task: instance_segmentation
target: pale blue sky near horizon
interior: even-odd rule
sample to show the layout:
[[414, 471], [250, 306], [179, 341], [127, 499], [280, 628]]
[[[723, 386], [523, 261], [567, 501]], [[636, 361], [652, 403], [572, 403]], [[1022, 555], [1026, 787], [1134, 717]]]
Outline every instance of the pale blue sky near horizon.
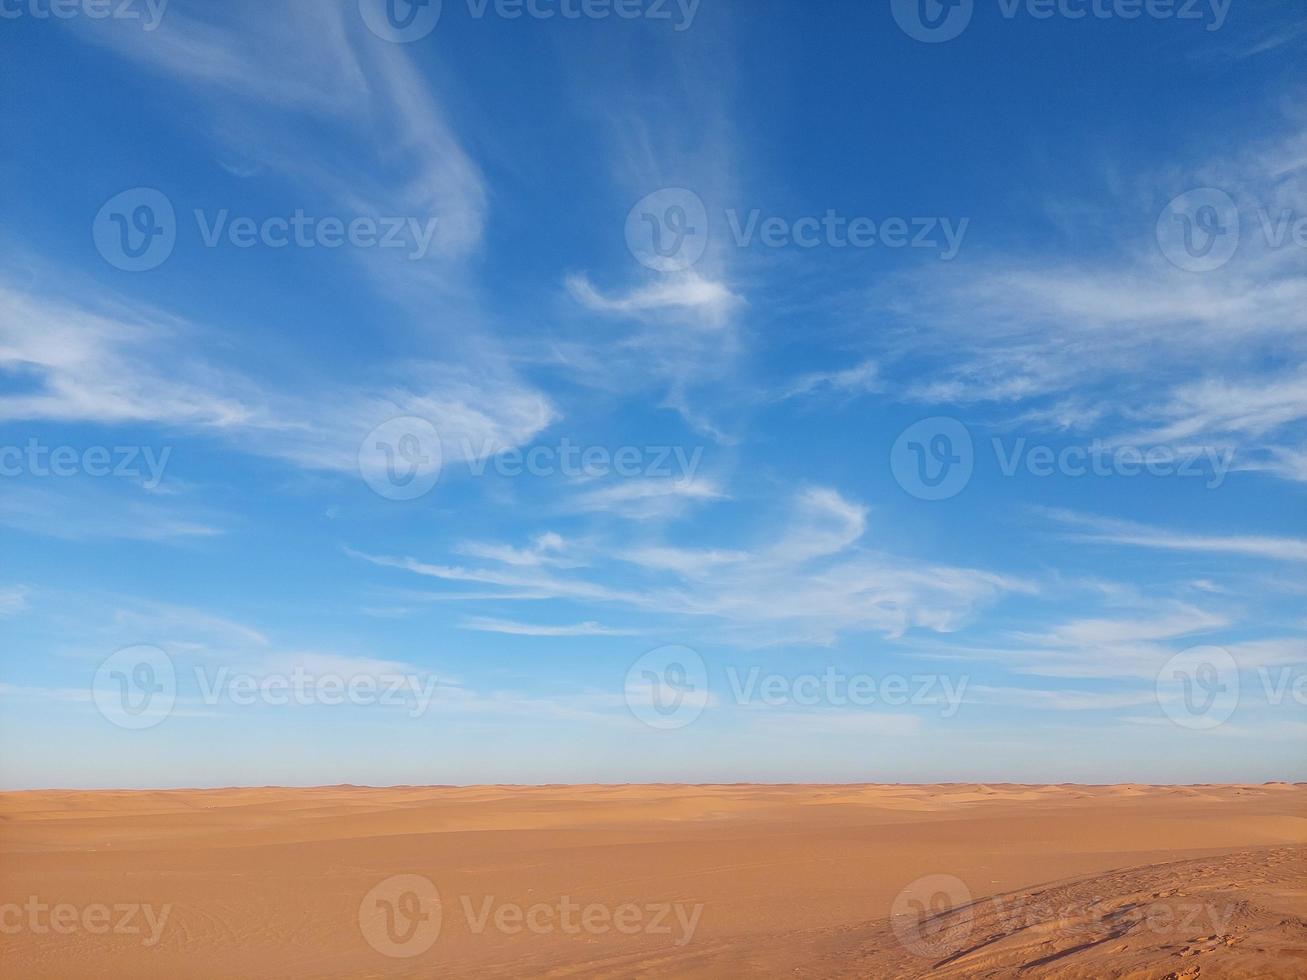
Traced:
[[[0, 0], [0, 182], [0, 788], [466, 783], [815, 781], [1203, 782], [1307, 780], [1307, 113], [1303, 108], [1307, 13], [1291, 2], [1132, 5], [1128, 0], [842, 3], [502, 0], [168, 3], [72, 3], [54, 17], [47, 0]], [[333, 704], [326, 679], [356, 682], [354, 703]], [[301, 704], [266, 691], [312, 677]]]

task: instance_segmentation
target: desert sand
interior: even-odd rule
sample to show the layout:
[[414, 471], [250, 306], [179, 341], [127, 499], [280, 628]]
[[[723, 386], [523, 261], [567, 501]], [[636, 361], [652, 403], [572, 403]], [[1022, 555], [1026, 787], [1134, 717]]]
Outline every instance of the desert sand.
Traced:
[[813, 785], [458, 787], [15, 792], [0, 795], [0, 958], [7, 978], [44, 978], [705, 977], [1307, 977], [1307, 785], [1238, 786]]

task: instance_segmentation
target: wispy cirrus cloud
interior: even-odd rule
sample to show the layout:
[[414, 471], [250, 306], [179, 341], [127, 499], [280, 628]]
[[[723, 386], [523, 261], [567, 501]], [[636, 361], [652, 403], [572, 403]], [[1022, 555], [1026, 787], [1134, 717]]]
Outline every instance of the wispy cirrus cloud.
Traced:
[[177, 504], [137, 493], [136, 488], [111, 488], [104, 483], [62, 486], [52, 485], [26, 485], [7, 488], [0, 498], [0, 525], [13, 531], [72, 541], [104, 540], [172, 543], [193, 542], [228, 534], [230, 518], [206, 508]]
[[[675, 202], [699, 201], [710, 215], [734, 200], [747, 159], [738, 143], [734, 57], [710, 31], [658, 40], [655, 55], [667, 82], [657, 99], [624, 83], [630, 72], [640, 73], [650, 54], [641, 47], [620, 44], [577, 61], [578, 109], [600, 132], [601, 158], [608, 168], [609, 186], [598, 192], [611, 223], [599, 229], [612, 250], [586, 267], [561, 277], [570, 315], [565, 334], [550, 339], [546, 355], [568, 377], [604, 390], [647, 393], [697, 431], [725, 445], [735, 440], [731, 419], [745, 338], [740, 325], [750, 299], [737, 267], [740, 251], [702, 226], [696, 229], [703, 248], [678, 258], [669, 269], [643, 264], [642, 247], [630, 238], [632, 209], [650, 195], [671, 192]], [[733, 15], [722, 8], [721, 23], [728, 25]]]
[[952, 632], [981, 608], [1010, 595], [1036, 593], [1035, 584], [998, 573], [909, 560], [860, 547], [866, 529], [867, 509], [826, 488], [810, 488], [793, 498], [787, 523], [749, 549], [709, 550], [658, 545], [642, 548], [615, 548], [600, 540], [587, 541], [578, 570], [554, 570], [493, 563], [469, 566], [423, 561], [410, 557], [350, 553], [373, 564], [447, 581], [500, 587], [503, 601], [560, 600], [579, 607], [595, 605], [711, 623], [709, 635], [723, 642], [763, 645], [786, 642], [828, 644], [843, 635], [872, 633], [896, 637], [912, 629]]
[[863, 360], [850, 367], [832, 371], [812, 372], [800, 376], [786, 386], [774, 397], [782, 401], [798, 397], [826, 393], [838, 396], [866, 394], [882, 390], [883, 384], [878, 363], [872, 360]]
[[545, 532], [535, 536], [529, 547], [518, 547], [490, 542], [464, 541], [455, 548], [459, 553], [470, 557], [486, 559], [507, 565], [526, 566], [552, 565], [566, 567], [575, 564], [575, 559], [569, 557], [563, 537], [553, 532]]
[[637, 630], [612, 628], [593, 621], [560, 625], [533, 624], [482, 616], [463, 617], [459, 624], [461, 629], [510, 635], [538, 637], [599, 637], [628, 636], [638, 634]]
[[558, 413], [544, 393], [486, 365], [406, 362], [376, 369], [370, 386], [355, 380], [343, 384], [330, 378], [307, 392], [295, 392], [198, 353], [205, 330], [180, 318], [143, 307], [130, 311], [116, 297], [100, 295], [84, 303], [51, 299], [0, 284], [0, 367], [21, 373], [30, 383], [14, 393], [0, 394], [0, 421], [79, 421], [106, 424], [146, 423], [218, 437], [241, 451], [277, 458], [308, 469], [344, 472], [356, 471], [360, 442], [371, 429], [395, 417], [414, 416], [432, 422], [441, 436], [447, 461], [463, 460], [479, 446], [502, 448], [520, 445], [555, 421]]
[[1049, 689], [1006, 686], [968, 685], [968, 700], [976, 703], [1054, 711], [1107, 711], [1156, 704], [1156, 691], [1150, 686], [1127, 691], [1092, 691], [1068, 689]]
[[1014, 632], [1014, 638], [1040, 646], [1059, 648], [1072, 647], [1079, 648], [1155, 641], [1209, 631], [1229, 624], [1227, 617], [1179, 602], [1167, 602], [1147, 616], [1082, 618], [1068, 621], [1041, 632]]
[[111, 618], [113, 628], [123, 634], [147, 637], [163, 637], [186, 636], [182, 645], [251, 648], [267, 648], [272, 644], [266, 632], [228, 617], [201, 609], [156, 601], [136, 600], [114, 608]]
[[30, 591], [27, 587], [18, 585], [0, 587], [0, 617], [14, 616], [28, 609], [28, 596]]
[[570, 294], [588, 310], [607, 314], [637, 316], [648, 313], [683, 312], [695, 314], [697, 321], [712, 326], [720, 326], [729, 313], [744, 300], [720, 282], [705, 280], [693, 272], [678, 276], [663, 278], [619, 295], [606, 295], [597, 290], [585, 275], [572, 275], [567, 278], [566, 285]]
[[1236, 555], [1271, 560], [1297, 562], [1307, 561], [1307, 539], [1258, 535], [1188, 533], [1152, 527], [1138, 522], [1080, 514], [1062, 510], [1043, 510], [1046, 515], [1065, 526], [1078, 529], [1067, 534], [1077, 540], [1162, 550]]
[[710, 478], [696, 477], [627, 479], [573, 493], [563, 505], [565, 509], [586, 513], [600, 513], [634, 519], [675, 516], [682, 513], [690, 506], [711, 503], [728, 499], [728, 495]]
[[1218, 609], [1163, 596], [1117, 597], [1093, 614], [1056, 620], [1040, 629], [1001, 630], [990, 643], [918, 644], [925, 657], [981, 664], [1015, 675], [1079, 680], [1095, 685], [1089, 688], [1052, 690], [979, 683], [969, 686], [968, 693], [988, 702], [1017, 704], [1022, 697], [1028, 697], [1027, 706], [1074, 710], [1114, 709], [1155, 701], [1158, 672], [1180, 652], [1218, 646], [1229, 652], [1241, 671], [1253, 676], [1257, 670], [1307, 662], [1307, 641], [1300, 635], [1277, 633], [1257, 639], [1230, 639], [1232, 632], [1249, 630], [1239, 603], [1226, 601]]
[[1259, 436], [1307, 416], [1307, 365], [1264, 378], [1256, 385], [1221, 379], [1206, 379], [1179, 386], [1170, 392], [1170, 400], [1157, 406], [1158, 415], [1169, 416], [1174, 420], [1146, 433], [1148, 437], [1162, 439], [1182, 439], [1205, 433], [1242, 433]]
[[186, 352], [196, 339], [196, 330], [179, 318], [107, 295], [87, 304], [50, 298], [62, 292], [41, 277], [41, 293], [19, 289], [0, 281], [0, 366], [30, 379], [29, 384], [0, 396], [0, 420], [94, 421], [106, 423], [163, 422], [223, 429], [232, 426], [256, 427], [267, 423], [254, 392], [236, 376], [225, 375]]
[[[889, 283], [874, 293], [873, 305], [892, 314], [904, 327], [887, 332], [887, 361], [905, 358], [931, 369], [889, 379], [889, 390], [906, 400], [971, 406], [1021, 425], [1096, 430], [1105, 441], [1118, 444], [1183, 440], [1192, 445], [1237, 444], [1240, 467], [1294, 480], [1303, 479], [1302, 454], [1307, 451], [1307, 397], [1302, 383], [1307, 362], [1307, 281], [1301, 276], [1301, 252], [1287, 236], [1293, 219], [1307, 210], [1307, 139], [1300, 116], [1285, 120], [1286, 134], [1216, 157], [1137, 176], [1131, 184], [1114, 183], [1111, 229], [1093, 229], [1080, 221], [1068, 227], [1067, 259], [1047, 248], [1037, 255], [1013, 252], [944, 274], [928, 269]], [[1202, 273], [1172, 265], [1154, 232], [1169, 199], [1203, 186], [1228, 195], [1238, 213], [1238, 249], [1227, 264]], [[1087, 239], [1098, 244], [1108, 243], [1085, 256]]]
[[[238, 170], [263, 169], [315, 186], [357, 213], [439, 216], [436, 255], [444, 259], [463, 255], [480, 242], [487, 198], [481, 174], [456, 137], [428, 84], [402, 46], [384, 42], [367, 31], [355, 5], [294, 0], [274, 7], [247, 0], [217, 6], [174, 0], [158, 29], [147, 34], [108, 20], [81, 29], [82, 38], [196, 89], [210, 101], [212, 135]], [[321, 153], [304, 153], [306, 143], [321, 148]]]

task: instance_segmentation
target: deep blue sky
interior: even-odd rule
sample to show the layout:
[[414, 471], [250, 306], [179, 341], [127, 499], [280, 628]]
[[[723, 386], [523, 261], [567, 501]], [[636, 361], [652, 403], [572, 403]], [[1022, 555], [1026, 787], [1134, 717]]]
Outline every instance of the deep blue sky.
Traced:
[[[960, 4], [967, 26], [948, 41], [910, 29], [917, 3], [626, 2], [634, 18], [517, 17], [446, 0], [430, 33], [404, 42], [382, 38], [383, 1], [129, 5], [142, 19], [46, 16], [47, 0], [0, 0], [0, 205], [0, 785], [27, 786], [705, 780], [1302, 780], [1307, 668], [1307, 131], [1301, 77], [1307, 22], [1294, 2], [1176, 5], [1193, 16], [1125, 18], [1130, 3]], [[429, 705], [238, 704], [223, 683], [294, 673], [437, 683]], [[173, 708], [147, 728], [124, 727], [102, 700], [143, 656], [175, 677]], [[801, 694], [807, 677], [927, 678], [932, 693], [903, 704]], [[405, 467], [413, 451], [441, 462], [436, 483], [415, 499], [385, 471], [387, 448]], [[361, 239], [330, 248], [331, 222], [397, 229], [396, 248]], [[737, 691], [752, 670], [789, 692], [772, 703]], [[651, 696], [694, 710], [649, 727]], [[298, 212], [314, 244], [277, 246]], [[62, 477], [41, 462], [60, 447], [77, 460]], [[859, 248], [845, 243], [852, 222], [876, 231]], [[572, 473], [568, 447], [598, 463]], [[101, 475], [98, 447], [126, 472]]]

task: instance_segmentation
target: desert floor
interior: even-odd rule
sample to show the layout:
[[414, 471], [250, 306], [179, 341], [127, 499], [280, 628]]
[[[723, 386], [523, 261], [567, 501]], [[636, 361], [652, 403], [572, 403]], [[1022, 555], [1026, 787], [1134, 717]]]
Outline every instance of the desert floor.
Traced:
[[0, 973], [13, 978], [344, 977], [909, 977], [913, 976], [1222, 977], [1307, 976], [1307, 785], [1241, 786], [672, 786], [611, 786], [253, 789], [122, 792], [44, 791], [0, 794]]

